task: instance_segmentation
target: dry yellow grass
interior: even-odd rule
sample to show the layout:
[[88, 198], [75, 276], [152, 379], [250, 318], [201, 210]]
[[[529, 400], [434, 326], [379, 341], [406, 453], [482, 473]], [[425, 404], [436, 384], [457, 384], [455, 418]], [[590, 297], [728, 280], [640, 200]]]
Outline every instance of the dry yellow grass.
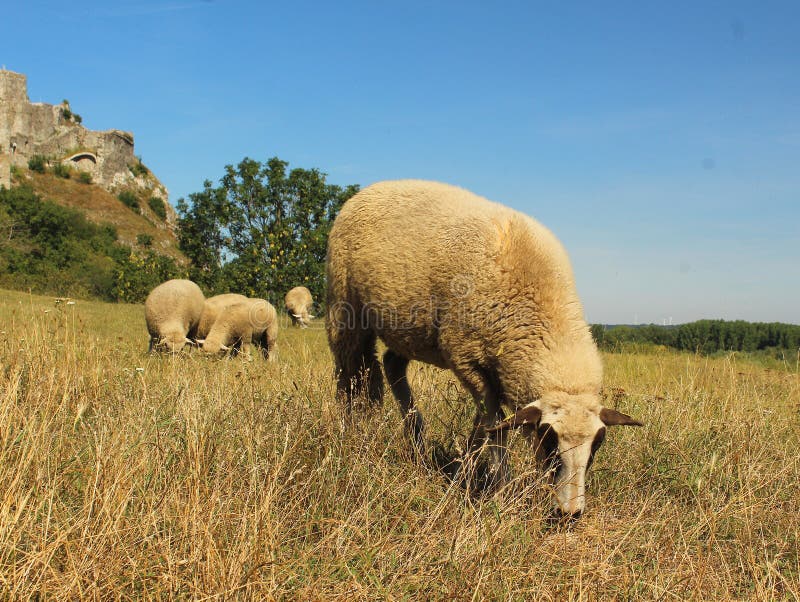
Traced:
[[[278, 362], [210, 361], [194, 354], [173, 358], [148, 356], [142, 307], [78, 301], [76, 305], [54, 305], [52, 299], [2, 291], [0, 295], [0, 590], [2, 599], [542, 599], [796, 599], [800, 593], [798, 462], [800, 380], [795, 366], [776, 372], [732, 359], [707, 359], [672, 353], [606, 355], [607, 388], [622, 409], [646, 421], [645, 429], [613, 429], [593, 468], [586, 516], [571, 530], [549, 528], [544, 521], [549, 502], [523, 444], [513, 445], [515, 480], [504, 493], [473, 499], [434, 471], [410, 461], [394, 402], [387, 396], [383, 409], [346, 427], [333, 397], [332, 367], [322, 330], [281, 330]], [[446, 449], [466, 436], [471, 415], [467, 399], [448, 373], [415, 365], [412, 378], [430, 425], [428, 437]]]

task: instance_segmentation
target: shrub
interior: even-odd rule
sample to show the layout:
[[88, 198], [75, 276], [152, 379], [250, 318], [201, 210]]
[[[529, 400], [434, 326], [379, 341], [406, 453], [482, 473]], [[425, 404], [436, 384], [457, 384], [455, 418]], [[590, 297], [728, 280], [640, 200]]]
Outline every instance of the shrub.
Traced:
[[91, 173], [84, 171], [80, 171], [78, 176], [78, 180], [82, 183], [87, 184], [91, 184], [92, 182], [92, 177]]
[[153, 239], [152, 235], [142, 233], [137, 235], [137, 244], [144, 248], [148, 248], [152, 247]]
[[140, 204], [134, 193], [128, 190], [126, 190], [119, 193], [117, 197], [121, 202], [130, 208], [137, 213], [141, 213]]
[[143, 255], [134, 250], [124, 261], [118, 262], [115, 277], [115, 283], [112, 293], [115, 300], [130, 303], [141, 303], [152, 289], [159, 284], [172, 278], [187, 277], [182, 269], [178, 267], [172, 258], [160, 255], [151, 250], [147, 250]]
[[148, 204], [153, 213], [163, 221], [166, 220], [166, 206], [164, 200], [157, 196], [153, 196], [148, 199]]
[[72, 117], [74, 122], [77, 124], [81, 124], [82, 123], [82, 119], [81, 115], [77, 114], [78, 113], [73, 113]]
[[149, 172], [148, 168], [142, 163], [141, 157], [137, 157], [137, 162], [133, 164], [129, 165], [129, 169], [133, 175], [137, 177], [142, 176], [146, 176]]
[[71, 170], [69, 166], [59, 162], [54, 165], [52, 169], [53, 173], [57, 176], [65, 179], [69, 179], [71, 175]]
[[33, 155], [28, 161], [28, 168], [32, 171], [40, 173], [45, 173], [47, 161], [45, 157], [41, 155]]
[[61, 110], [61, 114], [62, 118], [68, 121], [70, 121], [71, 120], [73, 115], [71, 111], [68, 107], [62, 107]]

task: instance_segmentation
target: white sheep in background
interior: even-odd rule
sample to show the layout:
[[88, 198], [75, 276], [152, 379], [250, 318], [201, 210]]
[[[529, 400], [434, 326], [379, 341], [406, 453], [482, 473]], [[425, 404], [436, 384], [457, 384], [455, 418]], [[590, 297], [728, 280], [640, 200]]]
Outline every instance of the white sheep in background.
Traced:
[[[366, 396], [372, 403], [381, 400], [383, 384], [376, 355], [376, 338], [381, 338], [388, 348], [383, 357], [383, 367], [418, 452], [423, 452], [423, 424], [406, 377], [408, 361], [417, 360], [451, 370], [475, 399], [479, 411], [470, 441], [473, 450], [490, 437], [494, 467], [499, 479], [505, 479], [505, 436], [509, 428], [525, 425], [528, 432], [536, 435], [538, 455], [553, 472], [558, 514], [577, 518], [585, 507], [585, 475], [608, 425], [640, 425], [627, 415], [601, 405], [602, 364], [579, 301], [568, 256], [552, 232], [528, 216], [455, 187], [439, 183], [409, 180], [376, 183], [347, 200], [335, 221], [328, 241], [326, 329], [338, 373], [338, 392], [350, 408], [354, 396]], [[516, 413], [504, 420], [503, 405]], [[481, 414], [481, 401], [488, 413]]]
[[243, 295], [234, 293], [224, 293], [206, 299], [204, 305], [199, 322], [196, 334], [198, 340], [205, 339], [223, 308], [228, 305], [248, 301], [247, 297]]
[[158, 350], [166, 350], [174, 353], [180, 351], [186, 343], [192, 343], [191, 339], [195, 335], [203, 308], [205, 299], [201, 289], [193, 281], [181, 279], [173, 279], [160, 284], [151, 291], [145, 302], [145, 317], [150, 339], [149, 351]]
[[249, 356], [251, 344], [257, 346], [265, 359], [273, 359], [278, 330], [277, 312], [271, 304], [262, 299], [244, 299], [246, 300], [225, 305], [220, 311], [206, 337], [198, 342], [205, 353], [216, 354], [232, 350]]
[[302, 328], [307, 327], [311, 319], [315, 318], [309, 312], [313, 305], [312, 295], [307, 287], [299, 286], [291, 289], [285, 296], [285, 307], [291, 318], [293, 324]]

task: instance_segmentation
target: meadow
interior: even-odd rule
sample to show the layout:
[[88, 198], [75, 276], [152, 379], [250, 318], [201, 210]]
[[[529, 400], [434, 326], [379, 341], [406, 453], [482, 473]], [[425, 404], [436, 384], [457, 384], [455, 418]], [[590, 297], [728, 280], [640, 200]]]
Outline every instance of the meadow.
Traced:
[[[321, 324], [301, 331], [282, 321], [276, 361], [212, 360], [193, 352], [174, 357], [148, 355], [142, 306], [81, 301], [55, 304], [53, 298], [0, 290], [0, 596], [4, 599], [250, 599], [359, 600], [798, 599], [800, 595], [800, 495], [800, 377], [796, 360], [767, 368], [734, 355], [714, 359], [662, 349], [604, 354], [606, 403], [642, 420], [646, 427], [611, 429], [590, 473], [587, 512], [571, 529], [546, 522], [550, 504], [546, 486], [522, 439], [512, 445], [514, 480], [500, 493], [480, 495], [411, 460], [394, 400], [387, 393], [382, 408], [347, 422], [335, 401], [332, 363]], [[448, 372], [412, 363], [411, 382], [429, 426], [427, 436], [436, 448], [456, 454], [470, 430], [472, 402]]]

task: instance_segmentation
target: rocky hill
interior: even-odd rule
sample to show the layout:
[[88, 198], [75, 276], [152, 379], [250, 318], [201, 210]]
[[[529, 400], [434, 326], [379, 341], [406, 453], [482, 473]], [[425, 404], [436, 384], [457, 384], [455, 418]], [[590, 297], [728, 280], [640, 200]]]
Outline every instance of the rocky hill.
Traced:
[[178, 249], [177, 240], [174, 230], [175, 213], [171, 208], [167, 208], [169, 223], [154, 211], [149, 202], [152, 197], [140, 192], [133, 192], [139, 208], [126, 206], [119, 198], [102, 187], [94, 184], [85, 184], [75, 177], [65, 178], [47, 172], [42, 174], [23, 168], [16, 168], [12, 177], [12, 185], [29, 184], [41, 198], [51, 200], [61, 205], [81, 210], [90, 221], [99, 224], [111, 224], [116, 228], [119, 242], [138, 249], [148, 248], [160, 254], [174, 258], [181, 264], [186, 262], [186, 258]]
[[42, 197], [63, 205], [83, 210], [92, 222], [113, 224], [116, 228], [121, 242], [133, 246], [145, 245], [159, 253], [173, 257], [181, 262], [186, 260], [178, 250], [175, 229], [177, 217], [168, 200], [168, 191], [152, 172], [145, 167], [134, 153], [134, 138], [132, 133], [119, 130], [95, 131], [82, 127], [82, 117], [74, 112], [66, 100], [57, 105], [29, 102], [26, 75], [0, 69], [0, 187], [28, 183]]

